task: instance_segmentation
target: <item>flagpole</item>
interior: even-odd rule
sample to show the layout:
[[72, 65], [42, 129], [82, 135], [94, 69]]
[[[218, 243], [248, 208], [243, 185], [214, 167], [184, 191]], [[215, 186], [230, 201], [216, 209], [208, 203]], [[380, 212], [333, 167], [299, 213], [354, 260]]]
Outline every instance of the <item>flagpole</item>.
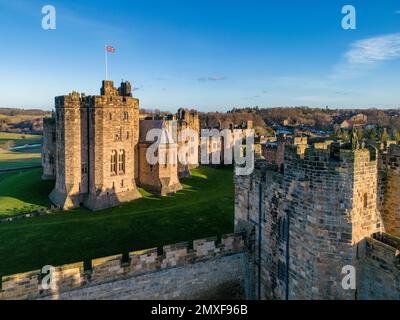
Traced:
[[105, 46], [105, 80], [107, 80], [108, 76], [108, 63], [107, 46]]

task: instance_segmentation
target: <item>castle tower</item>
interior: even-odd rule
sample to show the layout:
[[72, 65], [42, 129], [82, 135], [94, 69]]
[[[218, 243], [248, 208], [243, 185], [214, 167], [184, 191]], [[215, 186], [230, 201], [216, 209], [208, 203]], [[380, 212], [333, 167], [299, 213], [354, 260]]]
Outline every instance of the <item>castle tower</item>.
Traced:
[[56, 173], [56, 185], [50, 196], [51, 201], [64, 209], [68, 209], [80, 206], [84, 206], [92, 210], [98, 210], [114, 206], [140, 197], [135, 181], [135, 167], [137, 163], [135, 159], [135, 149], [137, 149], [138, 134], [139, 100], [131, 97], [130, 86], [128, 82], [122, 84], [119, 90], [115, 89], [112, 81], [103, 81], [100, 96], [81, 96], [75, 91], [67, 96], [56, 97], [56, 152], [57, 156]]
[[377, 163], [375, 150], [361, 149], [355, 150], [340, 148], [338, 155], [326, 150], [320, 150], [311, 148], [305, 150], [304, 159], [298, 159], [290, 156], [290, 147], [285, 160], [285, 189], [288, 195], [287, 212], [289, 212], [287, 218], [290, 225], [288, 236], [288, 297], [294, 299], [324, 299], [328, 297], [339, 299], [355, 299], [355, 290], [345, 290], [341, 285], [343, 267], [347, 265], [355, 266], [359, 270], [357, 257], [358, 247], [363, 245], [363, 239], [381, 230], [381, 221], [380, 214], [377, 208]]
[[49, 197], [53, 203], [64, 209], [70, 209], [79, 206], [83, 200], [82, 193], [82, 177], [83, 167], [82, 165], [85, 161], [85, 154], [82, 150], [81, 120], [81, 98], [78, 92], [73, 92], [68, 95], [55, 98], [56, 134], [56, 180], [55, 187]]
[[135, 160], [136, 136], [138, 129], [139, 100], [130, 96], [130, 86], [128, 82], [122, 84], [119, 90], [113, 87], [113, 81], [104, 81], [101, 90], [102, 95], [86, 98], [86, 107], [88, 111], [88, 151], [89, 163], [88, 174], [89, 180], [88, 195], [85, 201], [85, 206], [93, 210], [97, 210], [117, 205], [123, 202], [131, 201], [140, 197], [135, 181]]
[[56, 165], [55, 161], [56, 157], [56, 126], [55, 121], [54, 114], [49, 118], [43, 118], [43, 136], [42, 157], [42, 163], [43, 171], [42, 180], [52, 180], [56, 178]]
[[183, 130], [187, 128], [193, 130], [197, 133], [197, 143], [192, 139], [196, 140], [192, 137], [189, 138], [193, 141], [181, 141], [177, 143], [180, 148], [182, 145], [190, 143], [193, 146], [187, 151], [186, 157], [189, 163], [187, 164], [178, 163], [178, 171], [179, 177], [190, 177], [190, 169], [198, 167], [198, 161], [199, 157], [198, 154], [199, 150], [200, 132], [200, 122], [198, 112], [194, 110], [189, 111], [188, 109], [180, 108], [177, 112], [176, 116], [177, 122], [177, 135]]
[[377, 193], [378, 185], [376, 151], [365, 149], [354, 150], [337, 146], [321, 149], [310, 147], [304, 150], [300, 145], [290, 145], [285, 148], [285, 157], [283, 173], [269, 167], [265, 161], [260, 160], [253, 175], [235, 178], [235, 227], [237, 231], [255, 229], [255, 246], [254, 253], [256, 264], [256, 296], [269, 299], [356, 299], [356, 290], [346, 290], [341, 286], [343, 266], [350, 265], [360, 270], [358, 256], [359, 248], [363, 248], [365, 238], [382, 230], [382, 223], [377, 204]]
[[[173, 140], [176, 135], [176, 120], [140, 120], [139, 163], [140, 168], [139, 175], [140, 186], [157, 194], [164, 196], [178, 191], [182, 189], [178, 176], [178, 144]], [[150, 164], [146, 155], [149, 148], [153, 145], [154, 141], [147, 141], [146, 138], [147, 133], [153, 129], [157, 129], [161, 130], [160, 140], [156, 154], [160, 159], [156, 164]], [[165, 154], [164, 162], [160, 160]]]

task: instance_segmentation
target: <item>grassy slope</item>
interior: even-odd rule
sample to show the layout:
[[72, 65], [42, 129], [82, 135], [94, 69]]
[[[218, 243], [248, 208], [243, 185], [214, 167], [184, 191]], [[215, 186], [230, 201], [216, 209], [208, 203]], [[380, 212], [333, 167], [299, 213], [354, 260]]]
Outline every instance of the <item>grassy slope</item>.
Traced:
[[49, 207], [51, 204], [48, 199], [48, 195], [52, 189], [54, 183], [50, 181], [42, 181], [40, 177], [42, 173], [42, 169], [36, 169], [25, 172], [9, 173], [0, 174], [0, 217], [5, 217], [36, 210], [43, 207]]
[[166, 244], [179, 242], [228, 233], [233, 231], [233, 212], [234, 200], [232, 168], [213, 169], [207, 167], [203, 167], [194, 171], [194, 177], [183, 180], [184, 190], [171, 197], [156, 197], [142, 190], [143, 198], [119, 207], [93, 213], [83, 209], [79, 209], [47, 216], [31, 218], [8, 223], [0, 224], [0, 275], [22, 272], [40, 268], [46, 264], [57, 265], [79, 261], [87, 263], [93, 258], [153, 247], [159, 247]]
[[31, 149], [27, 149], [18, 151], [12, 151], [0, 150], [0, 170], [10, 169], [21, 168], [39, 165], [41, 164], [41, 157], [40, 148], [35, 148]]
[[[37, 148], [31, 148], [20, 150], [10, 151], [4, 150], [0, 150], [0, 170], [20, 168], [33, 166], [41, 164], [41, 148], [39, 147]], [[42, 136], [38, 135], [24, 135], [12, 133], [8, 133], [0, 132], [0, 147], [6, 147], [21, 146], [27, 144], [36, 144], [41, 143]], [[23, 139], [23, 135], [25, 138]]]

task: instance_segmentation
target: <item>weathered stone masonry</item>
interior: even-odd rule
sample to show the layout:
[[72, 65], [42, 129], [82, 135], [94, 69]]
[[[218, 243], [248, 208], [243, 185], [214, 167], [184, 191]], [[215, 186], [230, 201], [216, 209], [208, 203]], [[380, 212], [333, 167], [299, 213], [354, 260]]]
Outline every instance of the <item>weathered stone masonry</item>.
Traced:
[[[166, 195], [181, 190], [179, 176], [189, 176], [191, 167], [197, 167], [197, 160], [192, 166], [182, 166], [177, 163], [151, 165], [147, 164], [146, 155], [147, 148], [155, 141], [146, 141], [146, 134], [149, 129], [169, 127], [173, 124], [178, 132], [188, 127], [199, 133], [199, 118], [196, 110], [178, 109], [178, 116], [168, 115], [173, 119], [139, 120], [139, 100], [132, 97], [130, 82], [123, 82], [117, 90], [112, 81], [103, 81], [100, 96], [88, 96], [75, 92], [55, 98], [55, 115], [44, 120], [44, 133], [42, 157], [43, 179], [56, 179], [55, 187], [50, 196], [51, 201], [63, 210], [84, 206], [92, 210], [104, 209], [141, 197], [136, 186], [140, 186], [160, 195]], [[176, 159], [178, 145], [176, 141], [160, 145], [160, 148], [165, 148], [173, 152]], [[189, 157], [194, 157], [194, 150], [199, 147], [192, 147]], [[141, 126], [143, 132], [139, 135]]]
[[43, 131], [43, 136], [42, 157], [41, 155], [43, 171], [42, 180], [51, 180], [55, 179], [56, 175], [56, 166], [55, 162], [56, 158], [56, 126], [54, 117], [49, 118], [44, 118], [43, 123], [44, 128]]
[[169, 299], [214, 299], [218, 298], [233, 299], [246, 298], [245, 294], [247, 285], [245, 243], [241, 234], [222, 235], [221, 243], [217, 244], [216, 237], [193, 241], [193, 249], [189, 249], [187, 243], [164, 246], [162, 255], [158, 254], [157, 248], [138, 251], [129, 253], [129, 260], [124, 262], [121, 254], [92, 260], [91, 270], [84, 270], [83, 262], [65, 265], [56, 268], [55, 275], [55, 288], [47, 290], [41, 289], [41, 277], [40, 270], [3, 277], [0, 299]]
[[56, 141], [55, 145], [56, 171], [56, 185], [50, 196], [51, 201], [64, 209], [84, 206], [93, 210], [103, 209], [124, 202], [136, 199], [140, 197], [135, 181], [135, 148], [137, 148], [138, 118], [138, 100], [131, 97], [129, 83], [122, 83], [118, 91], [114, 87], [112, 81], [103, 81], [100, 96], [87, 96], [74, 92], [66, 96], [55, 97], [55, 105]]
[[[400, 271], [393, 262], [390, 277], [393, 281], [393, 285], [381, 284], [377, 283], [379, 276], [369, 277], [365, 276], [365, 270], [373, 270], [378, 275], [383, 275], [386, 271], [385, 266], [370, 268], [371, 256], [380, 257], [382, 246], [372, 246], [369, 251], [364, 250], [368, 243], [382, 239], [381, 232], [386, 231], [385, 225], [390, 224], [394, 227], [393, 217], [399, 217], [399, 211], [390, 209], [391, 214], [382, 215], [378, 208], [378, 190], [386, 190], [386, 203], [391, 203], [393, 192], [379, 185], [377, 153], [375, 149], [350, 150], [336, 145], [305, 148], [294, 146], [286, 146], [284, 168], [282, 173], [277, 166], [269, 165], [263, 160], [257, 161], [255, 172], [249, 176], [236, 176], [235, 181], [236, 188], [235, 219], [236, 230], [246, 230], [248, 234], [255, 233], [255, 243], [254, 253], [255, 275], [254, 291], [259, 299], [343, 299], [388, 298], [399, 297], [399, 288]], [[343, 276], [341, 272], [344, 265], [354, 265], [357, 271], [357, 290], [344, 290], [341, 285]], [[386, 246], [392, 260], [398, 259], [399, 253], [392, 241], [391, 247]], [[384, 289], [366, 295], [364, 288], [382, 287]], [[395, 163], [394, 159], [389, 163]]]

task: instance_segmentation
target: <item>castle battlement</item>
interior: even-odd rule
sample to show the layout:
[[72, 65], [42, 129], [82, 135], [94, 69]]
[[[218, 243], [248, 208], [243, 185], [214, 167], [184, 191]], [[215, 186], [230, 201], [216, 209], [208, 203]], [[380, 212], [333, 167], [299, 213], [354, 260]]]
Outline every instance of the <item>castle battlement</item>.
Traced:
[[187, 242], [163, 246], [161, 255], [158, 248], [153, 248], [129, 252], [129, 258], [124, 262], [122, 254], [99, 258], [91, 260], [90, 270], [85, 270], [83, 261], [55, 267], [54, 272], [55, 288], [45, 290], [40, 287], [44, 274], [37, 270], [2, 277], [2, 286], [0, 292], [0, 299], [34, 299], [51, 297], [56, 299], [61, 293], [104, 283], [117, 281], [168, 269], [181, 267], [240, 253], [245, 251], [244, 237], [241, 233], [223, 235], [219, 244], [216, 237], [194, 240], [192, 249]]
[[378, 297], [387, 299], [400, 300], [400, 238], [391, 235], [386, 233], [376, 233], [365, 239], [365, 246], [360, 250], [361, 270], [361, 275], [358, 282], [359, 292], [359, 299], [375, 299]]
[[363, 161], [372, 162], [376, 160], [377, 156], [377, 150], [374, 148], [362, 148], [353, 150], [348, 147], [349, 146], [330, 143], [317, 143], [313, 145], [285, 145], [285, 161], [314, 162], [322, 162], [331, 163], [335, 165], [338, 163], [355, 163], [358, 161]]
[[[354, 149], [350, 144], [329, 143], [309, 146], [286, 144], [285, 149], [284, 166], [283, 170], [265, 160], [256, 160], [254, 174], [235, 177], [235, 230], [247, 232], [250, 237], [255, 237], [255, 260], [261, 260], [258, 272], [261, 273], [259, 284], [261, 298], [270, 299], [349, 299], [385, 297], [392, 299], [399, 299], [399, 290], [398, 281], [400, 273], [396, 266], [399, 256], [400, 217], [400, 146], [391, 144], [387, 150], [378, 152], [375, 146]], [[340, 286], [342, 275], [341, 270], [346, 265], [356, 266], [358, 276], [365, 287], [358, 284], [358, 297], [355, 291], [345, 290]], [[367, 286], [382, 288], [375, 292], [371, 289], [366, 298], [361, 293], [369, 292]]]

